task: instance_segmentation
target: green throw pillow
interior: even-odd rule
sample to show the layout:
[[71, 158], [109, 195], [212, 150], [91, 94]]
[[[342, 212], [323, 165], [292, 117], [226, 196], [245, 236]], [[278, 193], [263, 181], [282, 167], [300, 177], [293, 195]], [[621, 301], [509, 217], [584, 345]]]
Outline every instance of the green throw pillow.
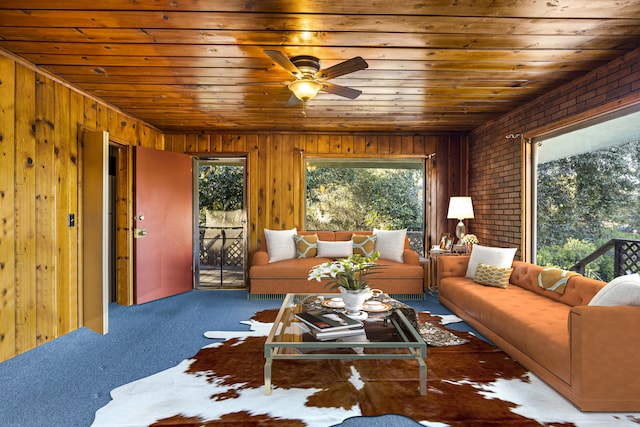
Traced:
[[297, 258], [307, 258], [316, 257], [318, 245], [317, 246], [318, 236], [315, 234], [311, 235], [293, 235], [296, 249], [296, 254]]
[[353, 254], [359, 254], [363, 256], [368, 257], [372, 256], [375, 250], [375, 245], [377, 236], [373, 235], [361, 235], [355, 234], [352, 236], [353, 246]]

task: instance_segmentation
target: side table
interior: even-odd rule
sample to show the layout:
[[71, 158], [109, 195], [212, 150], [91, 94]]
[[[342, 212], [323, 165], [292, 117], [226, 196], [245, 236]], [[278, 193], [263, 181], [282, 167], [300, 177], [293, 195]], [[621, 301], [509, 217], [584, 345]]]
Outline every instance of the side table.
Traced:
[[445, 250], [435, 247], [428, 252], [428, 257], [424, 259], [425, 281], [425, 290], [427, 290], [433, 295], [437, 291], [438, 283], [437, 264], [439, 256], [446, 255], [465, 255], [468, 253], [464, 252]]

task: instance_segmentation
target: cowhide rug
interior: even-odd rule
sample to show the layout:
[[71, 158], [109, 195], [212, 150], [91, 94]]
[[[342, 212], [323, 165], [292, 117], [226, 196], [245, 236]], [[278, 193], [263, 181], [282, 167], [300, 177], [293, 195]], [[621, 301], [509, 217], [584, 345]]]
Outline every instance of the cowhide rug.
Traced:
[[[273, 361], [273, 394], [265, 397], [263, 381], [263, 344], [277, 310], [268, 310], [257, 314], [248, 323], [251, 331], [209, 333], [225, 340], [202, 348], [193, 358], [185, 360], [175, 367], [114, 389], [111, 394], [113, 400], [96, 413], [94, 427], [171, 426], [312, 426], [325, 427], [338, 424], [351, 417], [396, 414], [412, 419], [426, 426], [637, 426], [640, 421], [640, 414], [583, 413], [498, 349], [470, 334], [453, 332], [470, 342], [464, 345], [448, 347], [429, 347], [427, 360], [428, 370], [428, 394], [420, 397], [418, 390], [417, 364], [411, 361], [368, 360], [354, 361]], [[420, 320], [437, 324], [440, 318], [420, 312]]]

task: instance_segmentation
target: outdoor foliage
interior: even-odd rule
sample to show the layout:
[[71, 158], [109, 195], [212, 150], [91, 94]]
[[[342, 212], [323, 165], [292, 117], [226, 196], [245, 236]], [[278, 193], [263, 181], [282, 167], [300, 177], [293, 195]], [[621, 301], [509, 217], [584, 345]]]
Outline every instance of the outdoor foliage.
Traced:
[[201, 211], [205, 209], [223, 211], [233, 210], [242, 208], [243, 200], [243, 167], [237, 166], [211, 165], [202, 165], [199, 169], [199, 201]]
[[[537, 256], [537, 264], [545, 266], [556, 266], [567, 269], [574, 265], [578, 261], [590, 254], [609, 240], [608, 238], [595, 243], [577, 239], [569, 238], [568, 241], [561, 246], [549, 245], [538, 249]], [[614, 272], [613, 257], [613, 249], [604, 256], [597, 259], [588, 265], [585, 271], [585, 276], [605, 281], [610, 281], [613, 277]]]
[[[640, 144], [637, 141], [593, 152], [574, 156], [538, 165], [537, 224], [537, 264], [569, 268], [612, 238], [624, 238], [637, 239], [640, 228]], [[606, 280], [613, 279], [613, 256], [606, 256], [589, 265], [590, 276]]]
[[306, 228], [310, 230], [363, 230], [377, 228], [388, 229], [407, 228], [411, 230], [423, 230], [422, 171], [415, 169], [335, 168], [318, 168], [307, 173]]

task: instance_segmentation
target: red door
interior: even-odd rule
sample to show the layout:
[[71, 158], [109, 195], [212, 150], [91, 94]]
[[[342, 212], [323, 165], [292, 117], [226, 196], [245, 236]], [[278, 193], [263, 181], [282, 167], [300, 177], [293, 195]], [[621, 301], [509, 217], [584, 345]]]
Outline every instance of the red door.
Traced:
[[134, 277], [135, 304], [139, 304], [178, 294], [191, 290], [193, 286], [192, 261], [193, 244], [192, 239], [193, 228], [192, 223], [192, 159], [187, 155], [141, 147], [135, 147], [134, 189], [135, 199], [134, 214], [134, 254], [135, 258]]

